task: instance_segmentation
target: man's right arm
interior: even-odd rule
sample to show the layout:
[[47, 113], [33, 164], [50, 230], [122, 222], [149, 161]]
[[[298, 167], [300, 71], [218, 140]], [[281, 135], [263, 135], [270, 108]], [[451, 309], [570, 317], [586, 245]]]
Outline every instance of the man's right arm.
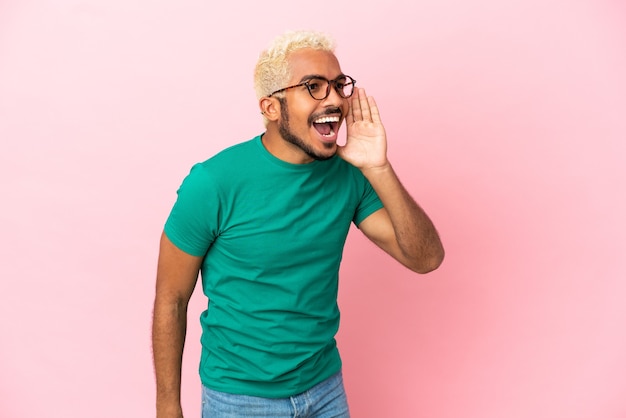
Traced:
[[181, 377], [182, 357], [186, 332], [188, 303], [196, 283], [203, 258], [187, 254], [175, 246], [163, 232], [161, 238], [157, 272], [156, 289], [153, 316], [152, 341], [157, 393], [156, 398], [157, 418], [179, 418], [183, 417], [180, 399], [181, 395]]

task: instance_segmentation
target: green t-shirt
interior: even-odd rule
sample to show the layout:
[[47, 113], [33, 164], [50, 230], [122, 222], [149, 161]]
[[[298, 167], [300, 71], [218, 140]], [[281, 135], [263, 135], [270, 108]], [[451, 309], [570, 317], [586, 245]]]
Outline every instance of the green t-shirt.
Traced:
[[201, 315], [202, 334], [201, 383], [212, 389], [225, 392], [275, 398], [301, 393], [338, 371], [341, 363], [334, 338], [339, 326], [339, 311], [337, 305], [338, 273], [344, 244], [351, 222], [357, 224], [383, 206], [374, 190], [359, 170], [338, 157], [306, 164], [290, 164], [276, 158], [267, 151], [258, 137], [226, 149], [205, 162], [195, 165], [178, 190], [178, 197], [165, 226], [165, 234], [180, 249], [194, 256], [205, 256], [201, 270], [203, 290], [209, 299], [208, 308]]

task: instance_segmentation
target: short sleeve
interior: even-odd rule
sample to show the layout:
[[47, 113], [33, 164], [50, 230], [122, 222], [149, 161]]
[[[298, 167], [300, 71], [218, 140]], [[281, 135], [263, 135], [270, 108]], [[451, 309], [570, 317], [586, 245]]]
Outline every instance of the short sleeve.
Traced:
[[358, 225], [370, 215], [379, 209], [383, 208], [383, 205], [374, 189], [366, 178], [362, 177], [364, 183], [362, 196], [354, 216], [353, 220], [354, 224], [358, 227]]
[[218, 227], [219, 208], [218, 189], [208, 172], [201, 164], [195, 164], [177, 191], [177, 199], [165, 224], [164, 232], [176, 247], [191, 255], [198, 256], [204, 256], [217, 235]]

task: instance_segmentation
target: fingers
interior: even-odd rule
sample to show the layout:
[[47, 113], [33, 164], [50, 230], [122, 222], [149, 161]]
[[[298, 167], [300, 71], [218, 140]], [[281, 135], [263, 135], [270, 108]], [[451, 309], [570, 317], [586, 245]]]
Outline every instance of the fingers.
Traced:
[[354, 122], [353, 110], [353, 106], [351, 102], [349, 101], [348, 111], [346, 117], [346, 122], [349, 126], [350, 125]]
[[376, 103], [374, 98], [372, 96], [368, 96], [367, 99], [369, 107], [372, 122], [377, 123], [381, 123], [381, 120], [379, 111]]
[[353, 95], [347, 118], [347, 122], [356, 121], [362, 121], [378, 123], [380, 122], [380, 115], [375, 101], [373, 97], [367, 95], [364, 89], [360, 88], [357, 88], [354, 96]]
[[369, 109], [367, 102], [366, 95], [364, 89], [357, 88], [354, 95], [352, 96], [350, 109], [354, 121], [362, 121], [368, 117]]
[[371, 121], [371, 115], [370, 108], [367, 96], [365, 90], [360, 88], [359, 90], [358, 88], [358, 101], [361, 109], [362, 119], [364, 121]]
[[357, 88], [351, 99], [350, 114], [351, 112], [354, 121], [363, 121], [363, 113], [362, 113], [360, 97], [362, 88]]

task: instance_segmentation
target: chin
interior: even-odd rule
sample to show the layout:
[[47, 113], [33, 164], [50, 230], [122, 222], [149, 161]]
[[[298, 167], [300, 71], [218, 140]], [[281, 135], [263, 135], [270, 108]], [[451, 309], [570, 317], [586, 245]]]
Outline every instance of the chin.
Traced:
[[314, 159], [319, 160], [326, 160], [332, 158], [337, 152], [337, 148], [336, 143], [324, 143], [323, 146], [323, 151], [317, 152], [316, 151], [315, 156], [309, 155], [312, 156]]

